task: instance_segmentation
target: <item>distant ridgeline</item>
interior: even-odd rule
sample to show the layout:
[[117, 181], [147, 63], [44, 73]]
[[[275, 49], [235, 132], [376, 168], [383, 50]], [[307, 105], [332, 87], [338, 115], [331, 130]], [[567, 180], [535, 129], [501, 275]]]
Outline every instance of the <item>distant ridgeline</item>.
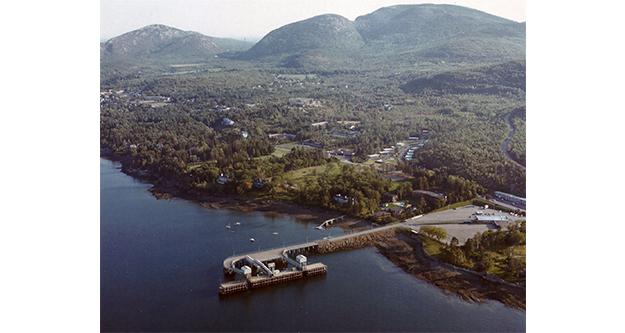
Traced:
[[151, 25], [111, 39], [101, 45], [101, 55], [103, 62], [152, 60], [157, 61], [208, 61], [219, 58], [227, 58], [233, 60], [254, 61], [287, 68], [297, 68], [324, 69], [375, 66], [382, 64], [412, 64], [420, 62], [461, 62], [492, 63], [525, 58], [525, 23], [519, 23], [472, 9], [453, 5], [401, 5], [382, 8], [351, 21], [344, 17], [333, 14], [322, 15], [289, 24], [272, 31], [254, 45], [241, 41], [206, 36], [196, 32], [184, 31], [162, 25]]

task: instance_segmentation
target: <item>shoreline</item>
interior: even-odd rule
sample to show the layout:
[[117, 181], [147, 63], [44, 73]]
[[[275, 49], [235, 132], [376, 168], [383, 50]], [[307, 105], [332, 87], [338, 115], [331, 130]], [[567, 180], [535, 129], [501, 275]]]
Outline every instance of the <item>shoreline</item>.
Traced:
[[[454, 294], [468, 302], [482, 303], [488, 300], [496, 300], [511, 308], [525, 310], [525, 287], [490, 280], [482, 276], [477, 272], [457, 268], [429, 256], [424, 252], [420, 241], [397, 232], [395, 235], [372, 239], [358, 247], [374, 246], [380, 254], [407, 273], [418, 279], [432, 284], [446, 293]], [[310, 222], [316, 220], [320, 223], [323, 220], [333, 218], [342, 213], [316, 207], [309, 207], [282, 201], [266, 200], [238, 195], [227, 195], [195, 194], [181, 191], [175, 187], [156, 183], [154, 178], [141, 171], [123, 168], [123, 162], [121, 172], [129, 176], [152, 185], [148, 190], [157, 200], [167, 200], [178, 198], [190, 201], [208, 209], [226, 209], [243, 213], [259, 212], [268, 217], [289, 216], [301, 221]], [[334, 227], [357, 231], [363, 220], [353, 219], [339, 223]], [[101, 158], [116, 162], [122, 162], [123, 157], [109, 156], [101, 154]]]
[[122, 166], [120, 171], [125, 174], [148, 184], [151, 186], [148, 190], [157, 200], [166, 200], [178, 198], [190, 201], [208, 209], [225, 209], [234, 211], [247, 213], [256, 212], [264, 213], [267, 217], [274, 217], [282, 215], [289, 216], [301, 221], [326, 220], [340, 215], [344, 215], [344, 213], [316, 207], [309, 207], [284, 201], [262, 199], [241, 195], [229, 194], [225, 195], [211, 194], [198, 194], [182, 191], [173, 185], [159, 184], [156, 178], [143, 171], [125, 168], [123, 166], [124, 156], [112, 154], [101, 153], [99, 157], [115, 162], [119, 162]]
[[526, 290], [525, 286], [509, 283], [499, 279], [473, 271], [456, 267], [425, 254], [421, 240], [414, 236], [398, 233], [393, 238], [388, 237], [381, 241], [376, 241], [374, 245], [387, 259], [407, 273], [414, 277], [434, 285], [448, 294], [454, 294], [468, 302], [483, 303], [489, 300], [497, 301], [508, 307], [526, 311]]

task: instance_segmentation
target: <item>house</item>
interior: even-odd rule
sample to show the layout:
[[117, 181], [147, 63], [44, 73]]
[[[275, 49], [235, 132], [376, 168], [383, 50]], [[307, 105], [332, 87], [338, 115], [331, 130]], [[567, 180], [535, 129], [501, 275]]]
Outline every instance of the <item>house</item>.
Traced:
[[404, 208], [402, 207], [393, 205], [387, 209], [388, 213], [389, 211], [393, 217], [400, 217], [404, 211]]
[[316, 142], [310, 139], [309, 139], [302, 141], [301, 144], [304, 145], [316, 148], [323, 148], [323, 144], [321, 143]]
[[253, 180], [253, 187], [257, 189], [262, 189], [265, 185], [265, 184], [262, 180], [257, 178]]
[[274, 139], [280, 139], [293, 140], [297, 137], [296, 136], [295, 134], [285, 133], [272, 133], [268, 134], [268, 137]]
[[312, 123], [311, 126], [314, 127], [319, 127], [327, 125], [329, 123], [326, 121], [322, 121], [320, 122]]
[[234, 121], [228, 118], [223, 118], [221, 123], [222, 123], [223, 126], [232, 126], [236, 123]]
[[217, 177], [216, 182], [221, 185], [224, 185], [230, 182], [230, 179], [222, 173], [221, 173], [219, 177]]
[[246, 131], [241, 131], [241, 136], [245, 139], [247, 139], [249, 137], [249, 133]]
[[337, 203], [341, 205], [347, 204], [349, 202], [349, 198], [345, 195], [339, 194], [335, 194], [333, 200]]
[[396, 202], [398, 199], [398, 195], [390, 192], [387, 192], [382, 194], [382, 202], [385, 203], [389, 203]]
[[288, 102], [289, 106], [300, 107], [317, 107], [321, 106], [321, 102], [318, 100], [310, 98], [304, 98], [298, 97], [300, 98], [289, 98]]

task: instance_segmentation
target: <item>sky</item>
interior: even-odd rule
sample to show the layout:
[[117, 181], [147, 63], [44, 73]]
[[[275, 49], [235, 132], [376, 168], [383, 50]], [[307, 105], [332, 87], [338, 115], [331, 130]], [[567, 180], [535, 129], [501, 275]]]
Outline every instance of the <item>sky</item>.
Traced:
[[358, 16], [367, 14], [382, 7], [401, 4], [440, 3], [460, 5], [473, 8], [516, 21], [525, 21], [526, 9], [525, 0], [454, 0], [441, 1], [431, 0], [427, 1], [393, 0], [177, 0], [100, 0], [100, 39], [104, 40], [151, 24], [163, 24], [186, 30], [196, 31], [210, 36], [235, 38], [256, 41], [269, 32], [286, 24], [322, 14], [338, 14], [353, 20]]

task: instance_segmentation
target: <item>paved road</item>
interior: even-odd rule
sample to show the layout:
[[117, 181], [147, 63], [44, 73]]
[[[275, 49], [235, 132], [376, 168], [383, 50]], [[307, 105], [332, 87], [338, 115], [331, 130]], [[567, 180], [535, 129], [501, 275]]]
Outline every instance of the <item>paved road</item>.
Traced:
[[520, 167], [525, 170], [526, 167], [515, 160], [513, 159], [509, 153], [510, 149], [510, 142], [515, 132], [515, 129], [511, 121], [512, 111], [505, 116], [505, 121], [509, 131], [508, 135], [500, 145], [500, 149], [502, 153], [506, 158], [516, 165]]
[[[403, 222], [346, 234], [340, 236], [328, 238], [327, 241], [338, 241], [345, 239], [399, 227], [410, 227], [414, 228], [423, 225], [458, 224], [471, 221], [471, 217], [476, 211], [480, 210], [485, 214], [500, 215], [504, 215], [508, 216], [510, 221], [521, 220], [525, 220], [525, 217], [512, 216], [511, 214], [491, 209], [483, 209], [477, 206], [469, 205], [463, 207], [436, 212], [408, 219]], [[281, 257], [283, 251], [287, 249], [294, 249], [317, 245], [321, 242], [326, 241], [326, 239], [320, 239], [314, 241], [277, 248], [250, 253], [237, 255], [226, 258], [223, 262], [223, 267], [227, 269], [231, 267], [232, 263], [241, 259], [248, 255], [261, 261], [265, 261]], [[450, 229], [458, 233], [457, 238], [462, 238], [465, 240], [477, 232], [486, 230], [486, 227], [478, 226], [462, 226], [460, 227], [450, 227]]]

